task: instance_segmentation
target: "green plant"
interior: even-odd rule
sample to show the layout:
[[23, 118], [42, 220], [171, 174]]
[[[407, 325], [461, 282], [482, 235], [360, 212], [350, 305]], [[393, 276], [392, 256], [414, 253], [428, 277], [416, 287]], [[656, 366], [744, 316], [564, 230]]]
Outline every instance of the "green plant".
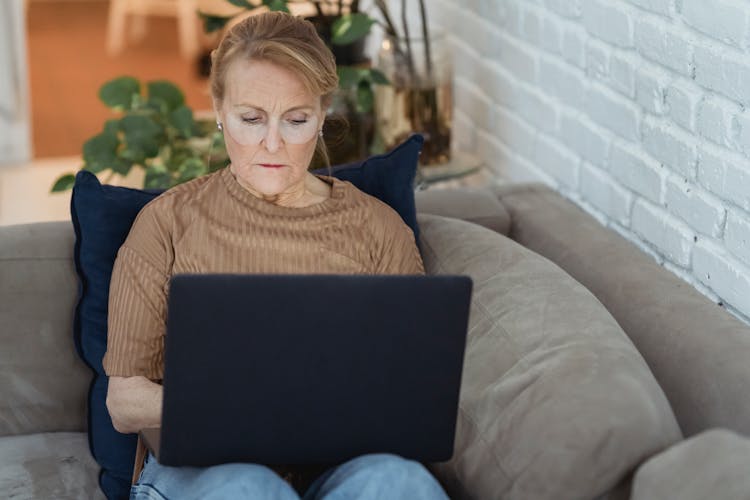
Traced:
[[[227, 166], [228, 162], [222, 135], [211, 120], [196, 121], [191, 109], [185, 105], [184, 95], [175, 84], [165, 80], [151, 81], [143, 85], [134, 77], [124, 76], [105, 83], [99, 90], [99, 99], [118, 116], [105, 122], [102, 132], [87, 140], [83, 146], [83, 169], [96, 173], [110, 171], [107, 180], [116, 174], [127, 176], [133, 167], [143, 168], [145, 174], [143, 184], [144, 188], [167, 188]], [[70, 189], [74, 182], [74, 174], [70, 173], [59, 177], [51, 188], [53, 192]]]

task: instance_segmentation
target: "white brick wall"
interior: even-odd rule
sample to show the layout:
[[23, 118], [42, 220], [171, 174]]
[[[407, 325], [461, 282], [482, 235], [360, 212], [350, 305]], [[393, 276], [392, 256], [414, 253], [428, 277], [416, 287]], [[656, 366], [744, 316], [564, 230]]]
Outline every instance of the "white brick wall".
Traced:
[[478, 152], [498, 178], [517, 181], [539, 180], [555, 188], [710, 298], [750, 323], [750, 110], [750, 16], [749, 0], [485, 0], [481, 1], [427, 0], [432, 21], [450, 29], [449, 40], [454, 49], [456, 124], [457, 146]]

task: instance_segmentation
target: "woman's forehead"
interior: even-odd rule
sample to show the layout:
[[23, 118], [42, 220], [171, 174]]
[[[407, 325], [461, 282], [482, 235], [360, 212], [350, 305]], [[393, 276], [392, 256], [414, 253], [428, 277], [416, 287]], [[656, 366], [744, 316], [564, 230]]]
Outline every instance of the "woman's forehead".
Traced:
[[263, 107], [271, 105], [275, 107], [281, 105], [287, 109], [295, 107], [315, 107], [320, 101], [320, 96], [313, 94], [304, 83], [294, 72], [275, 63], [263, 60], [239, 59], [232, 62], [226, 74], [225, 87], [226, 91], [225, 96], [231, 106], [240, 105], [248, 107]]

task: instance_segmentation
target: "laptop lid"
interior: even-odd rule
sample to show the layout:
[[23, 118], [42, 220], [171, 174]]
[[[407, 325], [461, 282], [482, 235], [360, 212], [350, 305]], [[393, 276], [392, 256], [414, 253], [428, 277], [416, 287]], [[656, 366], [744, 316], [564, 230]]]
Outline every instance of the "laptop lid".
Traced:
[[162, 426], [158, 459], [162, 464], [203, 466], [232, 462], [275, 464], [336, 463], [365, 453], [388, 452], [423, 461], [443, 461], [452, 455], [472, 282], [465, 276], [225, 275], [176, 275], [171, 279], [167, 325]]

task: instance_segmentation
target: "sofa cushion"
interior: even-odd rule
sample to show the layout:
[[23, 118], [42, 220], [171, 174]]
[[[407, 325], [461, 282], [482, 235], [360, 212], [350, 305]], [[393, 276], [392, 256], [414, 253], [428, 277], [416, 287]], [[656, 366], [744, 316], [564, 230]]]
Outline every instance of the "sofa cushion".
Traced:
[[613, 231], [602, 227], [595, 219], [548, 187], [539, 185], [510, 185], [498, 189], [497, 194], [512, 216], [511, 238], [552, 260], [594, 293], [627, 333], [648, 363], [668, 398], [684, 433], [692, 435], [712, 427], [723, 427], [750, 436], [750, 336], [750, 328], [700, 293], [691, 285], [661, 266], [637, 247]]
[[59, 431], [81, 431], [86, 428], [86, 395], [91, 373], [77, 356], [71, 340], [72, 317], [76, 298], [76, 278], [73, 263], [73, 232], [69, 222], [52, 222], [0, 227], [0, 370], [0, 436]]
[[713, 429], [699, 434], [674, 446], [650, 459], [639, 468], [633, 482], [632, 500], [669, 500], [673, 499], [688, 500], [727, 500], [750, 499], [750, 439], [724, 429]]
[[642, 460], [675, 442], [682, 436], [668, 402], [641, 356], [608, 312], [593, 295], [554, 264], [501, 235], [464, 221], [420, 214], [421, 241], [426, 269], [431, 274], [466, 274], [472, 277], [474, 285], [454, 452], [452, 460], [432, 467], [452, 498], [592, 498], [616, 488]]
[[63, 433], [44, 433], [0, 438], [0, 490], [4, 498], [23, 499], [97, 499], [104, 498], [97, 485], [98, 466], [89, 453], [86, 434], [81, 432]]
[[[111, 273], [118, 250], [126, 238], [133, 222], [140, 209], [162, 191], [142, 190], [104, 185], [90, 172], [82, 171], [77, 174], [71, 202], [72, 221], [76, 232], [75, 261], [80, 283], [80, 295], [74, 323], [74, 339], [80, 355], [94, 371], [89, 400], [89, 431], [92, 453], [102, 467], [101, 484], [108, 498], [127, 498], [131, 479], [136, 443], [136, 434], [125, 435], [115, 431], [105, 404], [108, 380], [102, 367], [102, 359], [106, 351], [107, 331], [107, 310]], [[414, 135], [389, 153], [372, 157], [360, 162], [332, 168], [332, 175], [351, 182], [361, 190], [391, 205], [417, 235], [413, 184], [420, 149], [423, 142], [422, 136]]]
[[417, 212], [462, 219], [491, 229], [501, 234], [508, 234], [511, 222], [509, 214], [502, 203], [500, 203], [494, 193], [487, 189], [465, 188], [458, 188], [454, 189], [435, 189], [418, 191], [415, 196]]

